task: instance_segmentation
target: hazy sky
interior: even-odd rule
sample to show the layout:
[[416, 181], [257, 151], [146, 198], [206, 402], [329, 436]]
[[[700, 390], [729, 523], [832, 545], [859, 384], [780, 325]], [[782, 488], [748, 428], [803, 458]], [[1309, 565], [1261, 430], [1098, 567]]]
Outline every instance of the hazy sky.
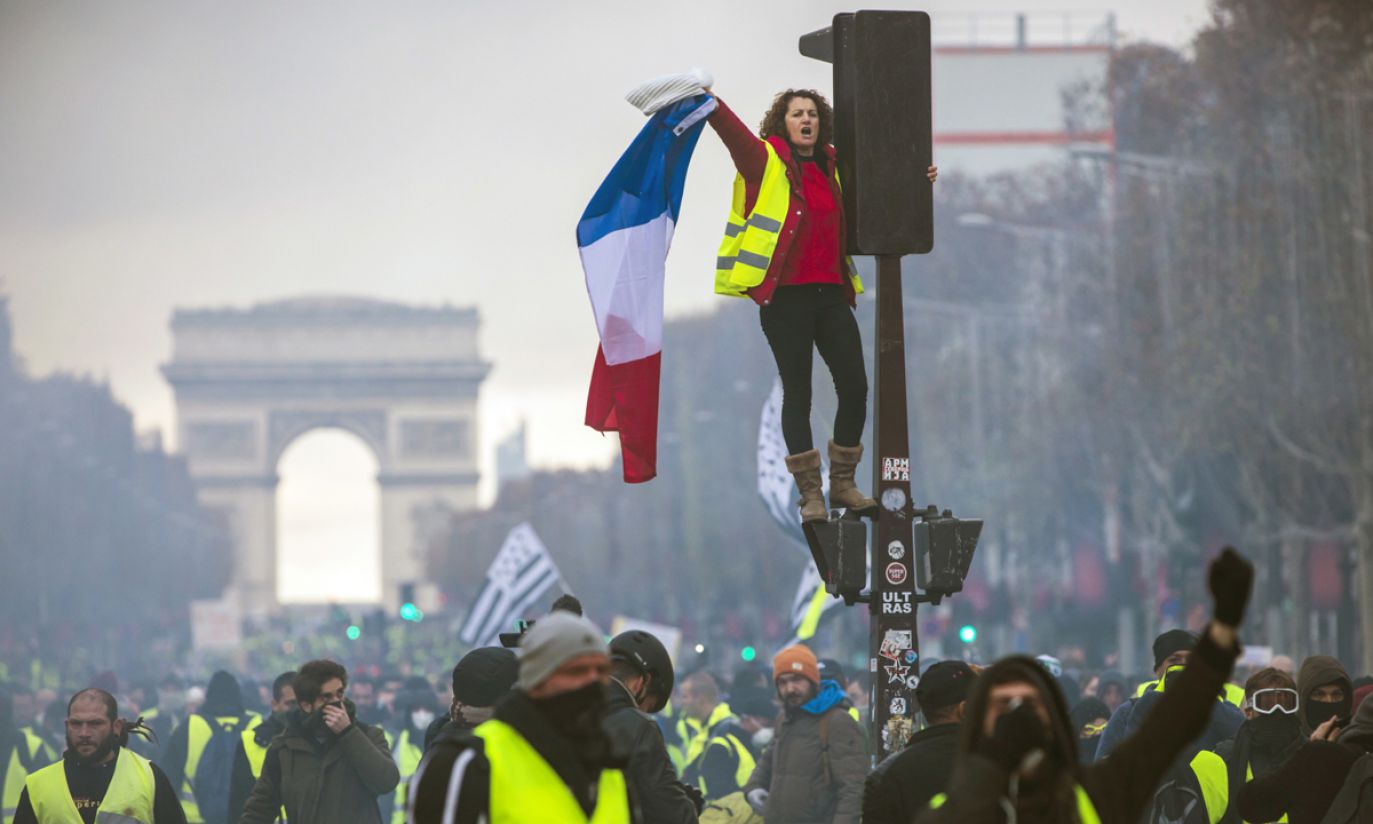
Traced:
[[[637, 81], [700, 64], [715, 73], [717, 91], [752, 122], [785, 85], [829, 86], [829, 67], [799, 56], [795, 40], [847, 8], [811, 1], [468, 2], [110, 3], [4, 1], [0, 3], [0, 290], [11, 293], [18, 350], [37, 374], [61, 368], [107, 378], [143, 428], [174, 429], [172, 395], [157, 369], [170, 356], [168, 321], [174, 307], [240, 305], [311, 292], [352, 293], [411, 302], [477, 305], [483, 314], [482, 349], [496, 367], [483, 389], [483, 457], [489, 467], [491, 443], [527, 416], [534, 464], [563, 465], [603, 460], [614, 443], [581, 426], [585, 388], [597, 344], [572, 232], [590, 194], [644, 121], [621, 97]], [[695, 157], [668, 274], [668, 314], [709, 309], [714, 254], [733, 176], [723, 147], [706, 133]], [[1206, 0], [1085, 0], [1078, 9], [1116, 12], [1123, 36], [1182, 45], [1206, 18]], [[1062, 0], [940, 0], [922, 4], [880, 4], [946, 13], [1060, 10]]]

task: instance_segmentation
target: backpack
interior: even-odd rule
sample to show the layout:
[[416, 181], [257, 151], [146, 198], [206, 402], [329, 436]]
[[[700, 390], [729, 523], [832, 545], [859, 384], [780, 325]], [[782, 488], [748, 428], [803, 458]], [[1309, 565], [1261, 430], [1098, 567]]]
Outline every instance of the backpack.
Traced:
[[1208, 812], [1199, 786], [1186, 761], [1170, 769], [1155, 792], [1143, 821], [1147, 824], [1209, 824]]
[[241, 726], [247, 719], [243, 716], [223, 725], [216, 719], [203, 719], [210, 727], [212, 732], [196, 767], [192, 789], [202, 818], [206, 824], [227, 824], [232, 769], [241, 735]]
[[730, 794], [706, 804], [698, 818], [699, 824], [763, 824], [763, 818], [753, 811], [746, 799], [744, 793], [741, 791]]

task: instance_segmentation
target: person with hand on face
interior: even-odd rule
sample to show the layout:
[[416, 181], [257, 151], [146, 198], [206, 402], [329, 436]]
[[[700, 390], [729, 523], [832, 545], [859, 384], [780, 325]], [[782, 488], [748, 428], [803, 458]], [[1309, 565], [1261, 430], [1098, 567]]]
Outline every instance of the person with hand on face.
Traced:
[[271, 686], [270, 714], [258, 727], [243, 731], [236, 750], [230, 784], [228, 821], [232, 823], [240, 820], [247, 801], [260, 774], [270, 742], [285, 730], [289, 715], [298, 708], [293, 685], [298, 673], [293, 670], [277, 675]]
[[462, 736], [443, 736], [425, 756], [412, 783], [408, 820], [414, 824], [475, 824], [480, 821], [520, 824], [640, 821], [625, 778], [626, 757], [615, 751], [612, 739], [603, 726], [611, 661], [602, 631], [588, 619], [557, 610], [539, 619], [523, 637], [518, 648], [519, 672], [516, 688], [496, 706], [494, 717]]
[[[788, 453], [786, 464], [800, 491], [800, 514], [803, 522], [825, 521], [828, 516], [822, 490], [820, 451], [814, 448], [810, 420], [813, 355], [817, 349], [829, 369], [839, 399], [832, 436], [827, 446], [830, 465], [829, 507], [874, 514], [877, 503], [858, 489], [853, 478], [864, 451], [860, 440], [866, 424], [868, 387], [860, 334], [852, 309], [863, 285], [846, 251], [846, 224], [833, 144], [834, 115], [826, 98], [813, 89], [788, 89], [777, 94], [756, 136], [721, 99], [707, 120], [728, 149], [737, 171], [726, 232], [718, 252], [715, 290], [718, 294], [750, 298], [760, 306], [760, 323], [775, 360], [783, 390], [782, 427]], [[937, 167], [928, 167], [929, 181], [937, 179]]]
[[14, 814], [15, 824], [93, 824], [106, 821], [138, 824], [185, 824], [186, 819], [169, 778], [159, 767], [126, 747], [130, 734], [148, 735], [147, 727], [118, 718], [118, 707], [115, 698], [105, 691], [93, 688], [76, 693], [69, 702], [66, 724], [67, 749], [60, 761], [28, 775]]
[[967, 698], [976, 676], [970, 666], [963, 661], [947, 660], [933, 664], [918, 681], [915, 696], [925, 720], [925, 728], [911, 736], [904, 749], [888, 757], [866, 779], [863, 802], [863, 824], [907, 824], [928, 806], [930, 799], [947, 788], [957, 751], [960, 726], [966, 711]]
[[1309, 657], [1302, 662], [1296, 681], [1300, 706], [1301, 732], [1308, 737], [1314, 737], [1317, 731], [1321, 731], [1320, 738], [1326, 740], [1333, 738], [1338, 729], [1348, 724], [1353, 713], [1353, 693], [1352, 682], [1346, 670], [1338, 660], [1331, 656], [1318, 655]]
[[780, 651], [773, 662], [774, 684], [783, 707], [782, 720], [743, 790], [750, 806], [770, 824], [809, 824], [813, 822], [857, 824], [861, 813], [863, 785], [869, 762], [862, 730], [847, 712], [848, 706], [843, 690], [832, 680], [821, 681], [816, 656], [807, 646], [798, 644]]
[[290, 824], [383, 824], [377, 798], [394, 791], [400, 777], [381, 730], [356, 720], [356, 709], [346, 697], [347, 670], [331, 660], [314, 660], [302, 665], [293, 683], [298, 709], [288, 714], [284, 731], [273, 739], [264, 758], [261, 774], [246, 804], [239, 824], [272, 824], [283, 809]]
[[607, 714], [604, 725], [619, 751], [627, 754], [629, 759], [626, 776], [629, 788], [639, 805], [645, 821], [666, 824], [690, 824], [696, 820], [705, 800], [699, 790], [679, 782], [657, 723], [650, 717], [663, 709], [672, 694], [675, 678], [672, 662], [664, 645], [653, 634], [631, 629], [613, 638], [609, 646], [611, 661]]
[[1076, 757], [1076, 737], [1062, 693], [1053, 678], [1035, 660], [1017, 655], [1000, 660], [982, 672], [969, 696], [957, 761], [947, 794], [936, 797], [918, 819], [920, 824], [962, 824], [1015, 821], [1025, 824], [1060, 822], [1137, 824], [1150, 807], [1159, 781], [1188, 746], [1204, 729], [1241, 648], [1237, 635], [1252, 588], [1253, 566], [1229, 547], [1212, 562], [1207, 579], [1214, 603], [1213, 619], [1191, 653], [1184, 669], [1160, 696], [1157, 704], [1138, 730], [1117, 748], [1107, 760], [1082, 766]]

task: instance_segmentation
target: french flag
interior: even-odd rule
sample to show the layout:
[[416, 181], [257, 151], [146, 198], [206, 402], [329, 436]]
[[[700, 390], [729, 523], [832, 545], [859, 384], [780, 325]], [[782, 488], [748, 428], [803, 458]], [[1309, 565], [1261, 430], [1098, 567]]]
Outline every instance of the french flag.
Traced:
[[588, 396], [585, 425], [602, 432], [619, 432], [624, 480], [628, 483], [643, 483], [656, 476], [657, 423], [662, 340], [665, 264], [682, 198], [687, 168], [707, 116], [717, 108], [714, 97], [697, 95], [672, 104], [656, 112], [625, 151], [591, 199], [577, 226], [577, 241], [600, 340]]

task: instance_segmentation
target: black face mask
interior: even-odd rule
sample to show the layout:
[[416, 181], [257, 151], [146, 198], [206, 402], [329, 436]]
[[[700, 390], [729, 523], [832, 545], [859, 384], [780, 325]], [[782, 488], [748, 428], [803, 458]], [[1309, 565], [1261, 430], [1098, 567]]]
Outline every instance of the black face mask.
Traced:
[[324, 706], [331, 706], [340, 707], [346, 710], [351, 721], [356, 721], [356, 708], [351, 701], [345, 699], [327, 704], [321, 704], [306, 716], [303, 722], [304, 729], [312, 736], [318, 740], [326, 740], [337, 735], [328, 727], [323, 714]]
[[1279, 711], [1266, 715], [1258, 715], [1246, 721], [1250, 731], [1250, 736], [1254, 747], [1263, 750], [1277, 750], [1287, 746], [1300, 736], [1300, 722], [1296, 714], [1286, 714]]
[[601, 726], [606, 700], [605, 688], [597, 681], [578, 689], [547, 698], [534, 700], [552, 727], [564, 737], [576, 739], [594, 739], [604, 736]]
[[1306, 721], [1313, 729], [1331, 718], [1339, 718], [1348, 719], [1352, 709], [1352, 699], [1347, 698], [1337, 702], [1324, 702], [1308, 700], [1305, 705]]

